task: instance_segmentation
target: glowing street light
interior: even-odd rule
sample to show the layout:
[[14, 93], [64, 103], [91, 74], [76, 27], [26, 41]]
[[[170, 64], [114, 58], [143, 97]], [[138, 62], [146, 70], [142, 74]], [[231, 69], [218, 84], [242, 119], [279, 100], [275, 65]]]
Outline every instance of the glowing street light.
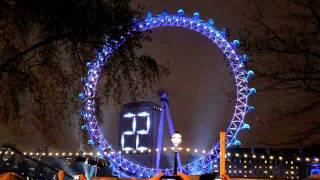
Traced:
[[175, 148], [174, 153], [174, 171], [173, 175], [177, 175], [177, 159], [178, 147], [181, 143], [182, 142], [182, 138], [181, 134], [177, 131], [172, 135], [171, 139], [171, 143], [172, 142]]

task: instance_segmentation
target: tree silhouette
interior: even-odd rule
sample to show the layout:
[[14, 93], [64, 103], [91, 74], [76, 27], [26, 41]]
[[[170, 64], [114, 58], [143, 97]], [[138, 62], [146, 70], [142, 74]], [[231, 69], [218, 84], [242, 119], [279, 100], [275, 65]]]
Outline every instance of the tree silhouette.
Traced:
[[[44, 144], [57, 144], [56, 134], [65, 126], [73, 126], [71, 120], [80, 108], [77, 94], [81, 91], [82, 85], [80, 79], [85, 76], [86, 70], [85, 64], [95, 57], [96, 50], [102, 47], [105, 43], [105, 38], [116, 39], [130, 30], [133, 24], [132, 18], [140, 18], [140, 14], [129, 6], [130, 0], [57, 0], [53, 1], [33, 0], [5, 0], [0, 2], [0, 98], [0, 118], [2, 122], [10, 126], [18, 137], [24, 135], [24, 129], [30, 124], [40, 132]], [[141, 47], [141, 40], [149, 40], [145, 34], [135, 33], [126, 37], [128, 41], [112, 58], [106, 67], [104, 75], [106, 82], [103, 91], [107, 92], [110, 102], [120, 103], [126, 98], [136, 98], [150, 88], [163, 75], [168, 72], [151, 57], [136, 54], [134, 50]]]
[[[280, 113], [285, 116], [301, 116], [306, 113], [314, 110], [320, 106], [320, 12], [320, 1], [314, 0], [290, 0], [278, 1], [274, 0], [268, 1], [249, 1], [254, 9], [251, 19], [251, 25], [240, 32], [245, 43], [244, 49], [250, 53], [252, 60], [248, 65], [256, 72], [260, 80], [258, 82], [261, 91], [268, 90], [283, 92], [292, 92], [297, 96], [302, 94], [305, 98], [304, 102], [299, 102], [296, 108], [292, 110], [285, 110]], [[274, 145], [289, 145], [301, 143], [313, 136], [320, 133], [320, 121], [314, 121], [311, 128], [305, 132], [292, 135], [292, 140]]]

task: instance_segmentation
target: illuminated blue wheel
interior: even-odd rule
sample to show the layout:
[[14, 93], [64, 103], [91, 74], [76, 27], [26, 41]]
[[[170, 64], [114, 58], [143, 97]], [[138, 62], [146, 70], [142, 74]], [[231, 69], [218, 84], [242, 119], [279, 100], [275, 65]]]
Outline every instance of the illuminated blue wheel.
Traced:
[[[181, 9], [176, 14], [172, 15], [165, 13], [155, 16], [149, 13], [145, 19], [136, 23], [132, 31], [143, 32], [158, 27], [164, 27], [168, 26], [179, 27], [192, 30], [200, 33], [207, 37], [212, 43], [216, 44], [228, 60], [235, 81], [236, 93], [236, 100], [234, 112], [231, 119], [230, 124], [226, 131], [226, 138], [227, 148], [234, 145], [241, 145], [241, 143], [237, 138], [239, 131], [251, 128], [248, 124], [244, 123], [245, 114], [254, 110], [254, 107], [248, 105], [248, 96], [255, 94], [256, 90], [248, 87], [248, 79], [254, 75], [254, 71], [247, 70], [244, 64], [247, 60], [247, 55], [238, 55], [235, 48], [239, 45], [238, 39], [230, 42], [226, 39], [225, 32], [217, 30], [214, 26], [214, 21], [210, 19], [206, 22], [200, 19], [199, 13], [194, 13], [194, 17], [186, 17]], [[125, 38], [121, 37], [119, 41], [111, 40], [107, 40], [106, 44], [93, 61], [87, 64], [88, 68], [87, 77], [83, 79], [84, 87], [84, 92], [78, 95], [83, 101], [83, 109], [81, 115], [87, 124], [82, 129], [86, 129], [90, 137], [89, 144], [95, 145], [100, 152], [110, 160], [114, 170], [123, 175], [138, 177], [151, 177], [160, 171], [167, 175], [173, 174], [173, 169], [169, 168], [165, 169], [156, 169], [136, 164], [112, 150], [111, 146], [103, 135], [96, 118], [95, 111], [95, 99], [98, 80], [104, 65], [113, 52], [125, 42]], [[216, 143], [212, 149], [198, 159], [188, 164], [178, 167], [179, 171], [189, 174], [199, 174], [211, 171], [215, 160], [219, 157], [219, 143]]]

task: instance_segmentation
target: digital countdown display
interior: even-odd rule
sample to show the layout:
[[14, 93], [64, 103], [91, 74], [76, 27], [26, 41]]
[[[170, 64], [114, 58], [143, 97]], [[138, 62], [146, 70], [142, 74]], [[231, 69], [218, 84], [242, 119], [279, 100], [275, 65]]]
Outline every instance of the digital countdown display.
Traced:
[[121, 149], [124, 151], [129, 151], [133, 150], [144, 151], [148, 150], [148, 144], [151, 120], [150, 119], [150, 113], [145, 111], [137, 113], [129, 112], [123, 115], [123, 120], [121, 131]]

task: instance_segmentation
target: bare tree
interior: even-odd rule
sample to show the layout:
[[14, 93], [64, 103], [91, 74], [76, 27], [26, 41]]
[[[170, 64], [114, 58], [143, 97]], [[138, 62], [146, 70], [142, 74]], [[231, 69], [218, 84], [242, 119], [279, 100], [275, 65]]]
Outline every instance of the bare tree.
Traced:
[[[256, 0], [248, 2], [253, 8], [251, 19], [252, 24], [241, 31], [240, 33], [245, 44], [245, 51], [249, 52], [252, 59], [248, 66], [255, 70], [259, 78], [256, 82], [259, 86], [261, 91], [288, 91], [305, 96], [305, 102], [300, 102], [300, 104], [296, 109], [282, 112], [282, 115], [289, 116], [298, 116], [316, 109], [320, 107], [320, 1], [316, 0], [285, 0], [281, 1], [273, 0], [267, 1]], [[300, 143], [315, 135], [320, 133], [320, 121], [315, 121], [311, 129], [306, 132], [292, 135], [292, 141], [280, 143], [276, 145], [288, 145]]]

